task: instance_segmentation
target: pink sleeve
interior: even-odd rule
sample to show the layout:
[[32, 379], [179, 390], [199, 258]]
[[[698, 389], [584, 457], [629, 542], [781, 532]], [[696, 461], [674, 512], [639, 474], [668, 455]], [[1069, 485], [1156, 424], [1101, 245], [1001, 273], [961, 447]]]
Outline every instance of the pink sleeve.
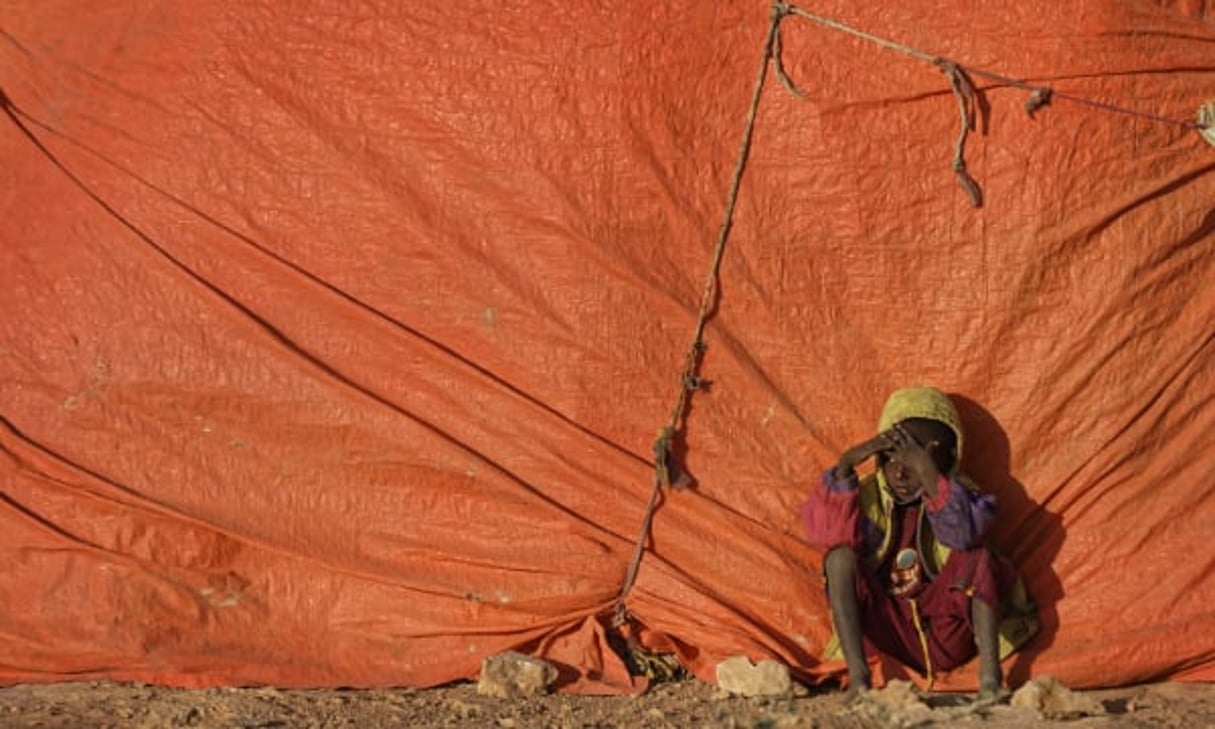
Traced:
[[810, 544], [825, 551], [838, 546], [858, 546], [857, 532], [858, 508], [858, 492], [855, 487], [843, 490], [834, 489], [830, 486], [834, 482], [829, 471], [824, 473], [818, 487], [802, 506], [802, 520]]

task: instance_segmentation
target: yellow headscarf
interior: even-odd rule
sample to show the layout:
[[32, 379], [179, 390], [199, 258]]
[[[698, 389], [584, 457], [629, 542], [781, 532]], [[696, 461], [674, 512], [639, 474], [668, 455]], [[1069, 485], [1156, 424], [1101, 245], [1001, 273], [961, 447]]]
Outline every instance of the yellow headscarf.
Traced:
[[960, 419], [954, 403], [945, 393], [934, 387], [924, 386], [897, 390], [891, 394], [883, 408], [879, 422], [878, 432], [884, 432], [900, 421], [910, 418], [925, 418], [943, 423], [953, 431], [956, 437], [956, 461], [949, 477], [956, 473], [962, 457], [963, 435]]

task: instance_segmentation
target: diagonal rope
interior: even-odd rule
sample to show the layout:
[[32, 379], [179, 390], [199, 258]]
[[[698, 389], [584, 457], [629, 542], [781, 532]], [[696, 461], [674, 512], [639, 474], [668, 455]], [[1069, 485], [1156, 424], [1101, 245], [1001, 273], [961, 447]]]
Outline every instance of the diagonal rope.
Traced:
[[664, 486], [679, 489], [685, 483], [683, 474], [672, 475], [671, 447], [684, 422], [692, 393], [703, 386], [697, 372], [707, 346], [703, 338], [705, 327], [716, 307], [720, 269], [752, 140], [757, 112], [769, 64], [782, 85], [795, 96], [805, 99], [805, 94], [791, 81], [783, 66], [780, 24], [787, 15], [794, 15], [936, 66], [945, 74], [958, 104], [961, 127], [955, 144], [951, 166], [961, 186], [975, 207], [982, 206], [982, 191], [965, 167], [964, 151], [969, 132], [975, 128], [974, 116], [977, 93], [969, 77], [976, 76], [1030, 92], [1024, 107], [1030, 116], [1057, 98], [1101, 109], [1196, 130], [1215, 144], [1215, 105], [1203, 108], [1196, 122], [1141, 112], [1058, 92], [1049, 87], [970, 67], [861, 30], [835, 20], [812, 13], [781, 0], [774, 0], [770, 9], [770, 21], [746, 119], [744, 130], [709, 273], [705, 283], [692, 343], [685, 357], [676, 401], [667, 424], [660, 431], [653, 445], [655, 474], [650, 497], [630, 561], [614, 606], [614, 626], [619, 627], [629, 621], [626, 600], [635, 582]]
[[634, 584], [650, 533], [654, 515], [661, 498], [663, 486], [680, 486], [679, 478], [672, 479], [671, 447], [685, 416], [692, 392], [700, 388], [702, 384], [696, 372], [707, 346], [703, 338], [705, 327], [716, 307], [715, 300], [718, 289], [720, 266], [731, 228], [739, 192], [751, 146], [758, 108], [769, 65], [779, 44], [779, 24], [789, 12], [789, 5], [779, 1], [772, 4], [770, 20], [757, 73], [723, 217], [718, 233], [711, 266], [703, 290], [693, 340], [686, 355], [680, 378], [678, 395], [667, 424], [660, 432], [653, 446], [655, 474], [650, 498], [620, 592], [616, 600], [614, 622], [618, 627], [628, 619], [625, 601]]

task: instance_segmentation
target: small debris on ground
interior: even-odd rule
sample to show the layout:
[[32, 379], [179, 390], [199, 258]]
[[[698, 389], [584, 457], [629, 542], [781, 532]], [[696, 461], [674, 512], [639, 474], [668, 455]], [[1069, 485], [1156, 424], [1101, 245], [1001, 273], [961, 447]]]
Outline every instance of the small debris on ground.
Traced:
[[[0, 688], [0, 725], [5, 729], [169, 729], [192, 726], [202, 729], [347, 729], [351, 727], [484, 727], [488, 729], [560, 729], [628, 727], [660, 729], [684, 727], [711, 729], [882, 729], [895, 725], [879, 721], [877, 709], [845, 704], [845, 693], [833, 684], [812, 687], [806, 697], [728, 696], [714, 700], [720, 689], [713, 683], [692, 679], [652, 685], [638, 696], [580, 696], [556, 693], [510, 700], [478, 694], [476, 682], [465, 681], [433, 689], [282, 689], [275, 691], [229, 688], [191, 690], [108, 682], [28, 684]], [[1035, 708], [978, 702], [969, 694], [917, 694], [908, 686], [881, 689], [867, 699], [908, 728], [924, 710], [918, 704], [932, 706], [928, 721], [915, 727], [954, 727], [978, 729], [1142, 729], [1146, 727], [1215, 727], [1215, 683], [1166, 683], [1071, 692], [1104, 708], [1104, 715], [1077, 719], [1051, 719]]]

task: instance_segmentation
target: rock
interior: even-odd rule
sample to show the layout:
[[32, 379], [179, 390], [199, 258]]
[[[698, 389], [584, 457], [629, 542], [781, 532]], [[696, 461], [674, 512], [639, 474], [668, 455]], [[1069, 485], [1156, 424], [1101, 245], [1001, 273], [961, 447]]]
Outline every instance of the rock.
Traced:
[[903, 728], [916, 727], [932, 723], [934, 719], [933, 709], [925, 702], [919, 692], [911, 682], [899, 680], [890, 680], [884, 688], [863, 693], [856, 705], [859, 712], [870, 717], [883, 727]]
[[512, 699], [547, 694], [559, 675], [556, 668], [551, 663], [513, 651], [484, 658], [477, 688], [478, 694], [507, 699]]
[[1074, 718], [1084, 716], [1098, 716], [1105, 713], [1104, 708], [1092, 698], [1072, 691], [1052, 676], [1047, 675], [1030, 680], [1020, 687], [1013, 695], [1010, 701], [1010, 706], [1036, 710], [1044, 717], [1051, 719]]
[[747, 696], [789, 696], [795, 694], [795, 685], [785, 664], [769, 659], [763, 659], [754, 665], [746, 656], [735, 656], [719, 663], [716, 668], [716, 677], [719, 688], [729, 694]]
[[893, 710], [904, 710], [922, 707], [928, 708], [920, 693], [911, 682], [902, 680], [890, 680], [883, 688], [869, 692], [868, 698], [875, 702]]

